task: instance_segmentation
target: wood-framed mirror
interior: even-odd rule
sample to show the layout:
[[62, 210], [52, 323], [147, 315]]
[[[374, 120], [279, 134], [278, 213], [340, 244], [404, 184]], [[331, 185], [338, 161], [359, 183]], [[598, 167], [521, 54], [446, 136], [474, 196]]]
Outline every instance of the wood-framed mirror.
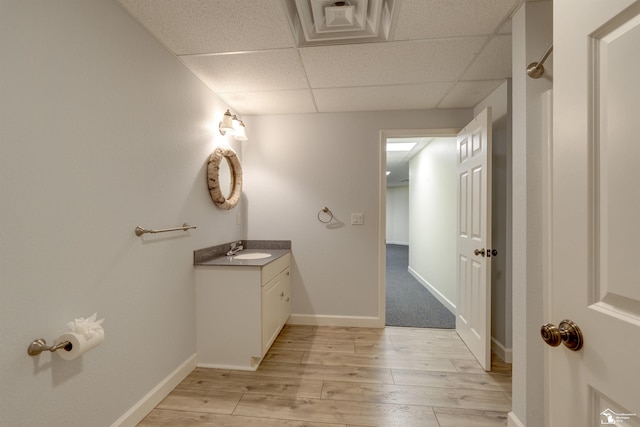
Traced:
[[240, 198], [242, 191], [242, 167], [235, 151], [229, 147], [217, 147], [211, 155], [208, 162], [207, 169], [207, 177], [209, 192], [212, 200], [217, 207], [222, 209], [229, 210], [236, 206]]

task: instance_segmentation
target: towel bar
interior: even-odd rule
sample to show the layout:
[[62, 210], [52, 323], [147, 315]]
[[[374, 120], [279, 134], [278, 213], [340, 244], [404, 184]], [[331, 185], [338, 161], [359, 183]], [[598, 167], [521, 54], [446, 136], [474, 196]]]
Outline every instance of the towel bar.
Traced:
[[198, 227], [193, 225], [189, 225], [188, 223], [184, 223], [182, 227], [173, 228], [156, 230], [150, 229], [146, 229], [139, 226], [138, 225], [135, 229], [135, 234], [139, 237], [146, 233], [160, 233], [174, 231], [186, 231], [190, 229], [195, 229]]

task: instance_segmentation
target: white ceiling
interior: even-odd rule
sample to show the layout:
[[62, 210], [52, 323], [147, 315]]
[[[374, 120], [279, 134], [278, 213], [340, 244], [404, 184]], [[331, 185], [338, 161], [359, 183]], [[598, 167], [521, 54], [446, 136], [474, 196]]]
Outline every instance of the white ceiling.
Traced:
[[426, 146], [434, 138], [387, 138], [387, 147], [391, 144], [413, 143], [417, 144], [411, 150], [407, 151], [387, 151], [386, 155], [387, 187], [405, 186], [409, 184], [409, 160]]
[[317, 46], [298, 46], [299, 37], [290, 18], [292, 0], [118, 0], [123, 7], [227, 103], [236, 114], [270, 114], [472, 107], [490, 93], [506, 78], [511, 77], [511, 16], [523, 0], [396, 0], [392, 2], [396, 15], [391, 25], [389, 41]]
[[388, 173], [386, 179], [387, 187], [408, 186], [410, 178], [409, 167], [410, 160], [431, 143], [435, 141], [450, 141], [455, 144], [456, 137], [406, 137], [386, 138], [387, 149], [390, 145], [408, 143], [416, 143], [409, 151], [391, 151], [387, 150], [386, 155], [386, 170]]

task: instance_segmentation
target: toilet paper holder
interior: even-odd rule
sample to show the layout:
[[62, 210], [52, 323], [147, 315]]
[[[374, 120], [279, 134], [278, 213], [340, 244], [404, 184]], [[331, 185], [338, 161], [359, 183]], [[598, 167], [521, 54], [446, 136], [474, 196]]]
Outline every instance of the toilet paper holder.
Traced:
[[38, 355], [44, 351], [54, 352], [60, 349], [65, 349], [63, 350], [69, 351], [72, 349], [72, 345], [70, 341], [64, 341], [59, 343], [52, 346], [47, 346], [46, 340], [42, 338], [32, 341], [28, 347], [27, 352], [30, 356], [34, 356]]

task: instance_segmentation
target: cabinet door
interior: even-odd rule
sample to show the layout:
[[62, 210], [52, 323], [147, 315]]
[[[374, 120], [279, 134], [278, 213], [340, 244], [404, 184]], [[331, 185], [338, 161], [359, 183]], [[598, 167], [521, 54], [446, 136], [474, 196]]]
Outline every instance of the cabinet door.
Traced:
[[281, 329], [286, 323], [291, 313], [291, 284], [290, 269], [288, 268], [282, 272], [282, 276], [281, 287], [282, 291], [280, 292], [281, 298], [280, 304], [279, 323], [278, 329]]
[[265, 354], [275, 339], [280, 328], [279, 325], [281, 321], [281, 301], [283, 292], [282, 285], [283, 274], [281, 273], [274, 278], [262, 288], [262, 353]]

